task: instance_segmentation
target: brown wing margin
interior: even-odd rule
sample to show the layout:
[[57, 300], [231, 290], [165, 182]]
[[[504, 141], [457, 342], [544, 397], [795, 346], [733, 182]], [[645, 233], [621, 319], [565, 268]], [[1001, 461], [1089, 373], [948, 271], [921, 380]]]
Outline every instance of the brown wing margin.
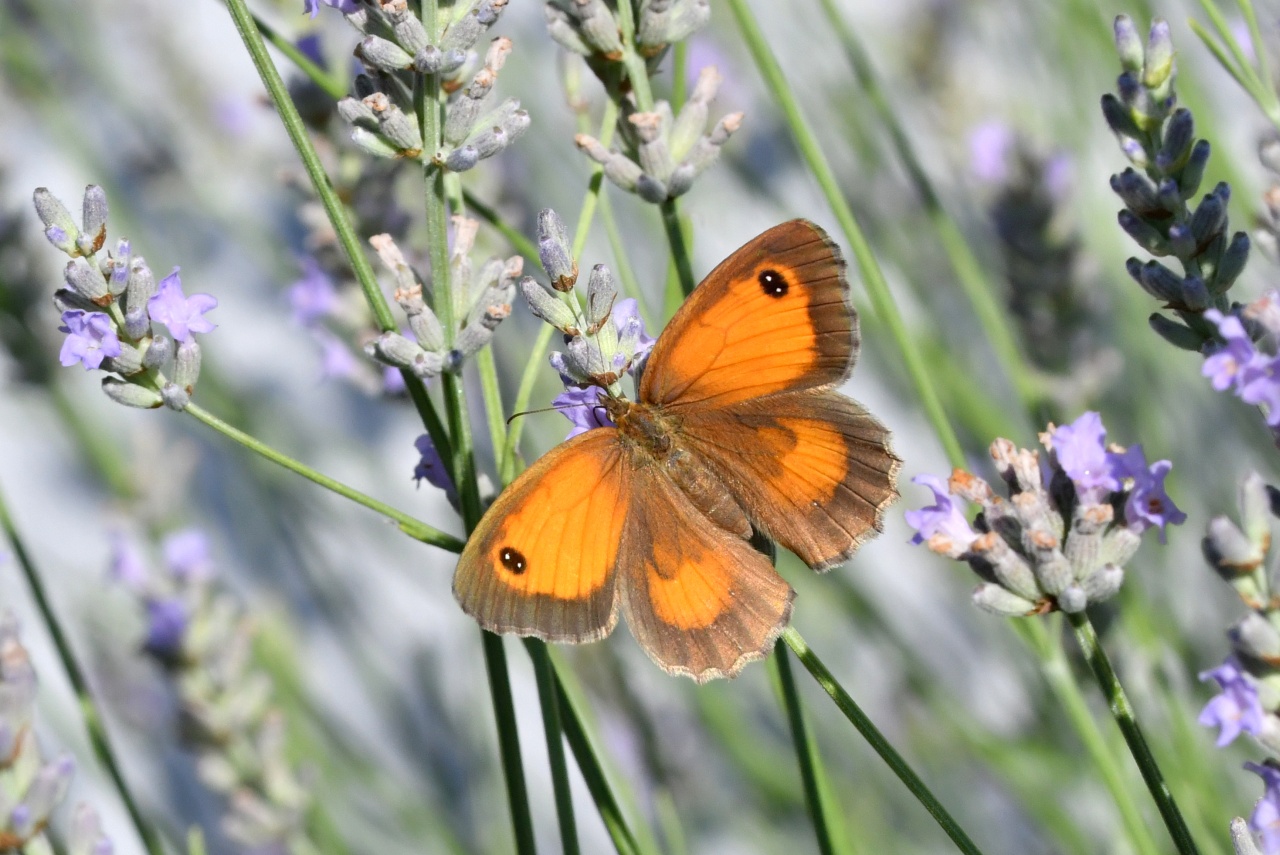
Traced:
[[758, 528], [817, 570], [825, 570], [849, 557], [860, 545], [882, 529], [885, 511], [897, 499], [896, 478], [901, 462], [890, 447], [888, 430], [854, 401], [831, 390], [815, 389], [767, 396], [715, 410], [684, 413], [682, 443], [701, 458], [727, 486]]

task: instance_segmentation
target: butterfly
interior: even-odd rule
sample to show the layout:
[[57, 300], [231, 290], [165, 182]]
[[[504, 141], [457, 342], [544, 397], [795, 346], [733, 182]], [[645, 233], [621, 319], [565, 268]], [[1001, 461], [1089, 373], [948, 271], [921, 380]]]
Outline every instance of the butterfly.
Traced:
[[659, 337], [638, 380], [636, 401], [602, 392], [599, 403], [617, 426], [589, 430], [557, 446], [533, 464], [499, 495], [467, 542], [454, 575], [453, 591], [462, 608], [488, 630], [573, 644], [601, 639], [613, 631], [621, 611], [640, 646], [665, 671], [698, 681], [734, 676], [750, 661], [764, 657], [789, 621], [795, 592], [749, 540], [758, 531], [821, 572], [843, 561], [882, 527], [883, 514], [898, 495], [895, 484], [900, 461], [889, 446], [889, 431], [857, 403], [834, 390], [856, 362], [861, 341], [840, 251], [819, 226], [795, 219], [770, 229], [744, 245], [714, 269], [686, 300]]

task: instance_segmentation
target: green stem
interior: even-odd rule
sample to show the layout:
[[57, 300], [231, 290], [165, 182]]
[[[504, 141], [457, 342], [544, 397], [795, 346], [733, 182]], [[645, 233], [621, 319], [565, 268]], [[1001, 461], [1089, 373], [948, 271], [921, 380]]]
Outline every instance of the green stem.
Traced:
[[827, 19], [841, 44], [858, 81], [865, 92], [890, 138], [909, 179], [921, 201], [964, 291], [1003, 370], [1012, 381], [1019, 396], [1033, 414], [1040, 406], [1041, 390], [1023, 358], [1015, 334], [1007, 322], [1008, 314], [1003, 309], [982, 272], [981, 266], [954, 220], [947, 213], [905, 130], [881, 85], [865, 49], [833, 0], [820, 0]]
[[619, 805], [585, 729], [561, 678], [557, 671], [555, 675], [558, 706], [568, 713], [562, 719], [564, 733], [608, 833], [619, 855], [641, 855], [641, 849], [634, 835], [628, 827]]
[[691, 257], [677, 203], [675, 199], [667, 199], [660, 204], [661, 215], [682, 291], [685, 297], [691, 294], [697, 284], [693, 274]]
[[522, 855], [536, 855], [536, 848], [526, 786], [523, 771], [518, 733], [508, 665], [502, 637], [482, 629], [482, 643], [491, 697], [495, 715], [501, 762], [503, 766], [517, 854]]
[[787, 627], [781, 638], [867, 742], [932, 816], [961, 852], [971, 855], [980, 855], [980, 851], [906, 762], [890, 744], [809, 647], [794, 627]]
[[964, 464], [963, 451], [924, 362], [900, 315], [883, 273], [859, 225], [842, 193], [838, 182], [798, 104], [794, 92], [745, 0], [727, 0], [749, 49], [774, 98], [778, 102], [803, 158], [820, 186], [849, 244], [868, 294], [878, 317], [886, 326], [901, 355], [903, 363], [914, 384], [924, 410], [950, 461], [957, 466]]
[[647, 329], [651, 331], [656, 329], [652, 313], [645, 298], [640, 284], [630, 263], [607, 190], [599, 195], [599, 210], [614, 259], [617, 273], [621, 282], [623, 294], [637, 300], [639, 311]]
[[627, 73], [634, 97], [637, 110], [641, 112], [653, 111], [655, 103], [648, 75], [647, 63], [638, 50], [635, 40], [636, 33], [634, 11], [629, 0], [617, 3], [618, 24], [624, 47], [622, 61]]
[[43, 621], [49, 632], [77, 699], [80, 711], [95, 755], [107, 771], [147, 852], [151, 855], [164, 855], [164, 848], [156, 832], [143, 817], [131, 790], [123, 775], [101, 713], [90, 690], [88, 682], [59, 619], [50, 602], [42, 580], [9, 512], [7, 503], [0, 493], [0, 526], [4, 531], [25, 577]]
[[329, 74], [319, 65], [312, 60], [291, 41], [282, 35], [258, 15], [253, 14], [253, 21], [261, 36], [288, 59], [315, 84], [336, 100], [344, 98], [347, 94], [344, 82]]
[[687, 99], [688, 55], [688, 43], [686, 39], [676, 43], [673, 47], [672, 73], [670, 102], [673, 113], [677, 115]]
[[285, 455], [250, 435], [228, 424], [194, 403], [189, 403], [185, 410], [188, 414], [249, 450], [335, 493], [353, 501], [396, 522], [401, 531], [413, 538], [455, 553], [460, 552], [464, 544], [456, 538], [305, 465]]
[[576, 855], [580, 852], [563, 742], [562, 725], [555, 673], [545, 643], [537, 639], [525, 638], [524, 643], [532, 661], [536, 677], [546, 740], [558, 821], [561, 832], [563, 852], [567, 855]]
[[1099, 641], [1087, 613], [1067, 615], [1081, 649], [1093, 672], [1153, 798], [1180, 855], [1198, 855], [1198, 851], [1183, 818], [1163, 777], [1138, 724], [1135, 713]]
[[529, 260], [533, 261], [539, 258], [537, 246], [520, 232], [505, 221], [500, 216], [493, 208], [480, 200], [469, 191], [464, 189], [463, 197], [470, 210], [500, 233], [510, 243], [517, 253]]
[[818, 761], [819, 755], [805, 720], [796, 683], [787, 651], [781, 643], [775, 646], [773, 659], [799, 765], [805, 798], [817, 839], [819, 852], [823, 855], [834, 855], [836, 850], [818, 780], [820, 772]]
[[[267, 51], [266, 45], [244, 0], [226, 0], [233, 21], [304, 167], [380, 329], [394, 332], [398, 327], [385, 296], [381, 290], [348, 214], [325, 172], [300, 116], [284, 84]], [[451, 460], [449, 440], [420, 379], [408, 371], [402, 371], [411, 398], [443, 460]]]

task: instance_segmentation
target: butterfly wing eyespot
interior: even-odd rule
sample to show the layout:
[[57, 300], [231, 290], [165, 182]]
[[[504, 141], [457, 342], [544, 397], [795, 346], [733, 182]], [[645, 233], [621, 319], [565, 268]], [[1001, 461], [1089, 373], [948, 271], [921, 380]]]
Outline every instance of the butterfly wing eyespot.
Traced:
[[644, 500], [634, 505], [624, 533], [618, 571], [621, 605], [631, 632], [652, 660], [668, 673], [686, 675], [700, 683], [719, 677], [734, 677], [748, 663], [766, 655], [789, 620], [795, 594], [768, 561], [744, 539], [724, 530], [698, 510], [672, 480], [651, 467], [638, 467], [635, 487]]
[[825, 386], [839, 382], [850, 373], [859, 345], [857, 316], [850, 303], [841, 254], [822, 229], [804, 220], [793, 220], [770, 229], [741, 247], [707, 276], [676, 313], [653, 349], [639, 387], [639, 400], [673, 407], [720, 406], [785, 390]]
[[615, 430], [591, 430], [563, 444], [542, 457], [500, 495], [471, 536], [459, 560], [452, 587], [459, 604], [487, 630], [536, 637], [551, 641], [580, 642], [602, 638], [615, 627], [618, 612], [614, 570], [624, 523], [633, 495]]

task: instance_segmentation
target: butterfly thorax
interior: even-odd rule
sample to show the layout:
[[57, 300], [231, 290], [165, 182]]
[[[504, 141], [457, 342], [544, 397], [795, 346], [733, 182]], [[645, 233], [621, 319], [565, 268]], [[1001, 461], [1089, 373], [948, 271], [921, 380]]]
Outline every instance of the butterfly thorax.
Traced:
[[664, 459], [672, 452], [674, 435], [678, 428], [675, 417], [663, 412], [656, 406], [639, 402], [633, 402], [621, 396], [605, 396], [600, 400], [610, 418], [618, 427], [621, 435], [654, 458]]

